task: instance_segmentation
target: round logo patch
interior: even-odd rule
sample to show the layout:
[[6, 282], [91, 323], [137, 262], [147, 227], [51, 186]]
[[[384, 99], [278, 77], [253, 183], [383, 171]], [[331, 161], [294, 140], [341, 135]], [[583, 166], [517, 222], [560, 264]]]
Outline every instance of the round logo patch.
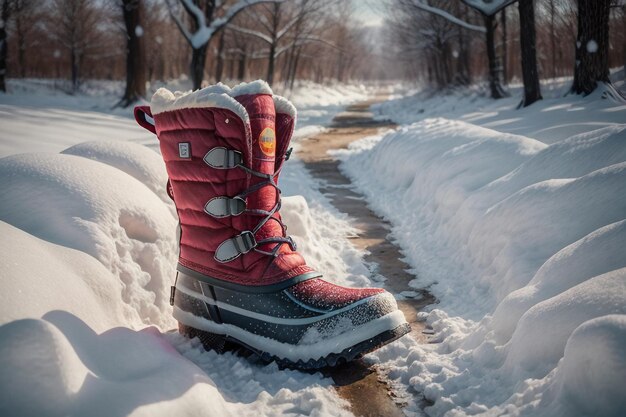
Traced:
[[260, 135], [259, 140], [259, 144], [260, 148], [265, 155], [271, 157], [275, 156], [275, 145], [276, 141], [274, 129], [268, 127], [263, 130]]

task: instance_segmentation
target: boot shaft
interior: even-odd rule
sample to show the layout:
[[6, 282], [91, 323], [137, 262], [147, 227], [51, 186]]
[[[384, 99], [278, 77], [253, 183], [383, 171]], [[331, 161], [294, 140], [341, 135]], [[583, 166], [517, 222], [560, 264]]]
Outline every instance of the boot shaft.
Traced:
[[[179, 265], [214, 278], [249, 285], [261, 285], [272, 284], [311, 272], [300, 255], [287, 243], [272, 240], [285, 240], [285, 234], [278, 211], [279, 194], [271, 179], [276, 183], [295, 125], [295, 109], [287, 100], [273, 96], [268, 85], [260, 81], [240, 85], [231, 90], [221, 84], [188, 94], [172, 93], [162, 88], [154, 94], [150, 109], [162, 153], [170, 181], [170, 188], [179, 216], [181, 233]], [[145, 108], [139, 109], [137, 120], [145, 128]], [[275, 256], [266, 255], [275, 249]], [[255, 248], [255, 242], [263, 242]]]

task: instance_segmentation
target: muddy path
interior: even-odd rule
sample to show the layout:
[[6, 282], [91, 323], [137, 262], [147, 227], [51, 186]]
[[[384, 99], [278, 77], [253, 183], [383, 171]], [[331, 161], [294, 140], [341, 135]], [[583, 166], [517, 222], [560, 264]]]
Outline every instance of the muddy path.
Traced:
[[[328, 130], [301, 142], [298, 155], [314, 178], [322, 180], [320, 190], [338, 210], [349, 215], [358, 232], [351, 240], [355, 247], [368, 251], [365, 260], [378, 266], [377, 273], [385, 277], [384, 288], [395, 294], [411, 291], [408, 295], [414, 297], [402, 297], [398, 301], [399, 308], [403, 311], [412, 328], [411, 335], [419, 341], [427, 344], [424, 323], [417, 321], [417, 313], [426, 306], [435, 302], [434, 298], [425, 290], [416, 290], [408, 286], [409, 281], [417, 277], [407, 272], [410, 267], [402, 259], [401, 249], [390, 240], [390, 224], [367, 207], [364, 196], [353, 188], [349, 179], [340, 172], [338, 161], [328, 154], [328, 150], [346, 148], [351, 142], [376, 134], [381, 130], [396, 127], [389, 121], [375, 121], [369, 109], [371, 104], [384, 100], [384, 97], [374, 97], [369, 100], [349, 107], [342, 113], [335, 117]], [[373, 367], [369, 367], [361, 360], [328, 371], [328, 375], [334, 379], [337, 390], [341, 396], [350, 402], [354, 415], [363, 417], [386, 416], [404, 416], [397, 402], [390, 396], [388, 386]]]

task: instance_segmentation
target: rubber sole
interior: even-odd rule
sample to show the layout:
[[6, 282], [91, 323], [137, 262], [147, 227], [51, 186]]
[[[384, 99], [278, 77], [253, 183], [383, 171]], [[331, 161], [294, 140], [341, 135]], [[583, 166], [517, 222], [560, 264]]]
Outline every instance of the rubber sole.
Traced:
[[198, 338], [206, 350], [213, 350], [220, 353], [244, 349], [242, 353], [255, 354], [265, 363], [276, 362], [280, 368], [288, 368], [304, 370], [313, 370], [335, 366], [352, 361], [387, 344], [392, 342], [411, 331], [409, 323], [404, 323], [391, 330], [384, 331], [373, 337], [358, 343], [338, 353], [333, 353], [318, 359], [300, 360], [296, 362], [273, 355], [268, 352], [264, 352], [254, 348], [230, 336], [217, 334], [197, 329], [179, 322], [179, 333], [189, 338]]

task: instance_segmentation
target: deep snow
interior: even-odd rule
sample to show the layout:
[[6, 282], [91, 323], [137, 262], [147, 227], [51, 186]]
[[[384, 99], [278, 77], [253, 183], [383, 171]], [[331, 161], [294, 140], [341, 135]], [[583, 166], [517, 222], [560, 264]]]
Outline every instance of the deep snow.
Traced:
[[[427, 285], [440, 302], [421, 317], [434, 329], [433, 345], [420, 345], [408, 337], [369, 356], [384, 367], [400, 391], [420, 392], [428, 402], [424, 411], [433, 416], [490, 415], [536, 416], [624, 416], [626, 412], [623, 390], [626, 380], [626, 256], [626, 104], [607, 98], [602, 89], [585, 98], [577, 96], [562, 97], [563, 89], [553, 82], [545, 100], [523, 110], [515, 110], [519, 96], [495, 102], [466, 91], [444, 96], [427, 97], [423, 92], [377, 105], [378, 116], [407, 124], [383, 135], [364, 139], [335, 154], [342, 159], [341, 168], [367, 197], [369, 205], [393, 224], [392, 233], [418, 277], [411, 284], [419, 288]], [[410, 396], [409, 412], [419, 410], [419, 400]]]
[[[168, 301], [177, 256], [175, 210], [165, 191], [166, 175], [155, 138], [131, 121], [129, 110], [116, 110], [117, 115], [105, 114], [115, 97], [98, 89], [70, 98], [45, 86], [23, 83], [20, 94], [0, 95], [0, 146], [4, 157], [0, 161], [0, 275], [3, 284], [0, 293], [0, 415], [125, 415], [256, 416], [291, 415], [335, 416], [350, 415], [346, 404], [330, 386], [332, 381], [320, 375], [278, 370], [275, 364], [267, 366], [230, 354], [220, 355], [204, 351], [199, 344], [169, 331], [176, 327]], [[280, 180], [285, 196], [281, 213], [309, 263], [335, 282], [369, 285], [369, 270], [347, 238], [355, 231], [319, 192], [296, 157], [287, 164]], [[325, 99], [326, 105], [302, 103], [302, 112], [313, 111], [308, 127], [329, 119], [347, 102], [364, 98], [364, 88], [343, 86], [341, 96], [330, 89], [308, 84], [299, 86], [292, 94], [297, 103], [299, 95], [315, 94]]]
[[[428, 415], [617, 416], [626, 414], [622, 392], [626, 379], [626, 197], [626, 105], [607, 99], [604, 90], [586, 98], [563, 95], [567, 79], [544, 84], [544, 101], [517, 111], [518, 89], [510, 99], [491, 101], [471, 89], [437, 97], [424, 91], [375, 106], [378, 116], [403, 124], [396, 130], [360, 141], [335, 154], [343, 159], [342, 168], [366, 196], [371, 207], [392, 222], [393, 234], [418, 278], [411, 283], [417, 288], [428, 286], [440, 303], [420, 316], [433, 328], [432, 345], [422, 345], [407, 336], [366, 357], [379, 365], [407, 403], [406, 415], [420, 415], [423, 396]], [[109, 83], [89, 83], [84, 93], [74, 98], [50, 89], [49, 81], [11, 83], [14, 94], [0, 95], [0, 189], [0, 325], [0, 414], [44, 415], [351, 415], [323, 375], [280, 370], [229, 354], [217, 355], [175, 333], [168, 299], [176, 255], [174, 241], [175, 212], [164, 191], [165, 175], [154, 137], [136, 126], [127, 110], [109, 110], [119, 89]], [[282, 173], [283, 218], [309, 263], [337, 284], [374, 285], [376, 267], [365, 264], [348, 239], [354, 232], [348, 219], [332, 207], [295, 155]], [[368, 91], [361, 87], [335, 86], [329, 89], [305, 83], [290, 93], [300, 113], [298, 140], [318, 131], [348, 102], [363, 99]]]

